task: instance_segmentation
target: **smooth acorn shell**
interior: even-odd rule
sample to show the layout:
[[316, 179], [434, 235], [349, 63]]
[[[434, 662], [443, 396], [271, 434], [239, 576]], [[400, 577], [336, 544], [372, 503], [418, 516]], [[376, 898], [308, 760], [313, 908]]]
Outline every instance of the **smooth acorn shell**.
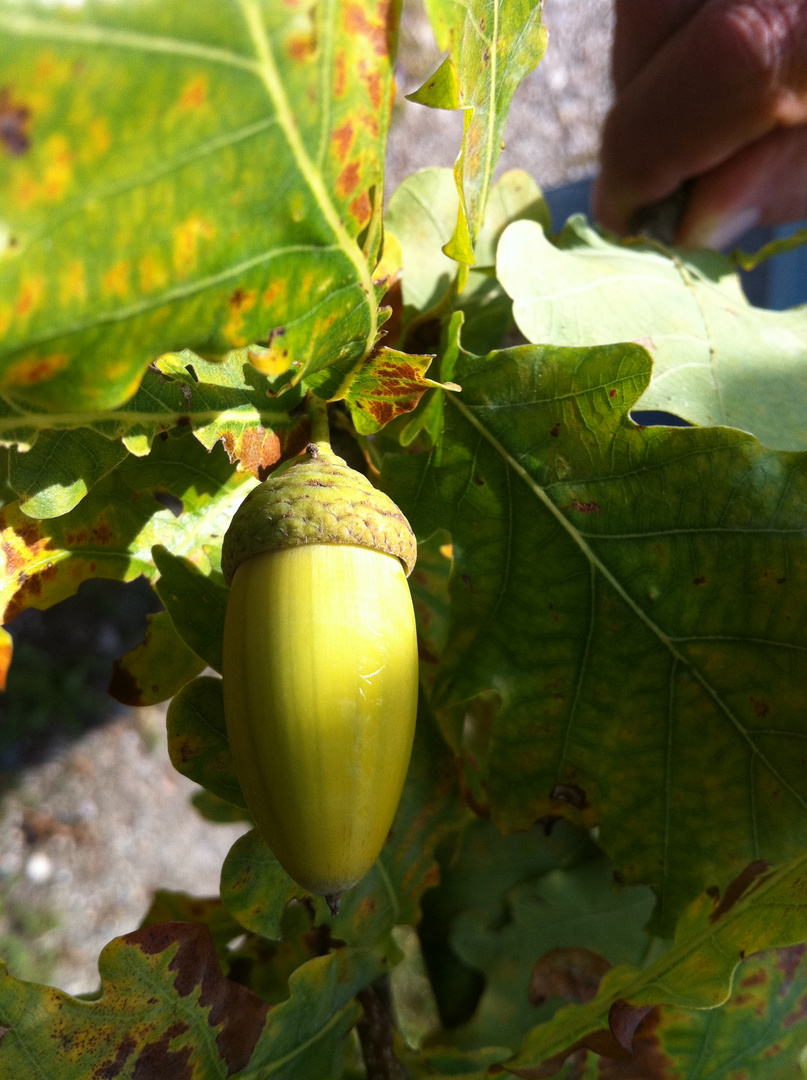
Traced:
[[413, 742], [418, 690], [418, 671], [415, 620], [405, 572], [398, 556], [348, 543], [310, 543], [252, 554], [233, 573], [224, 637], [224, 697], [229, 742], [246, 803], [275, 856], [294, 880], [313, 893], [335, 897], [359, 881], [374, 863], [386, 839], [401, 795]]

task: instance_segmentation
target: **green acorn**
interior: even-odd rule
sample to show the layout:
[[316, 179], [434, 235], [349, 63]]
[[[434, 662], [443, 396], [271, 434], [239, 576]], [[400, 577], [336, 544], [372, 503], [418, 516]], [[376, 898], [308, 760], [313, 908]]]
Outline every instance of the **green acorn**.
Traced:
[[418, 668], [414, 613], [406, 578], [416, 563], [416, 542], [410, 526], [394, 503], [320, 441], [299, 462], [281, 468], [251, 492], [234, 516], [223, 545], [222, 568], [230, 587], [224, 639], [223, 686], [228, 737], [245, 800], [262, 834], [283, 867], [303, 888], [326, 897], [335, 913], [340, 895], [359, 881], [373, 865], [387, 837], [401, 794], [411, 753], [417, 708]]

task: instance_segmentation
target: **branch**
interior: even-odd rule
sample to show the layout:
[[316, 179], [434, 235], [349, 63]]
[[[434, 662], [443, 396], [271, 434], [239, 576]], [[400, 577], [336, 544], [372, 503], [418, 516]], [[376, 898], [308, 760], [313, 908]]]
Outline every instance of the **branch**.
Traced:
[[357, 1029], [366, 1070], [367, 1080], [406, 1080], [406, 1073], [396, 1057], [393, 1049], [392, 1026], [389, 1012], [385, 1009], [375, 988], [371, 986], [357, 994], [357, 998], [364, 1010], [364, 1016], [358, 1021]]

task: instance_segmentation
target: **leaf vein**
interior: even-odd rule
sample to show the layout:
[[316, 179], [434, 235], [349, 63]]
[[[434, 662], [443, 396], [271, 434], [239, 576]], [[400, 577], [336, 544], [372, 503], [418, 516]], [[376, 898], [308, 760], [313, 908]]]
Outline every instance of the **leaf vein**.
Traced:
[[616, 577], [586, 541], [584, 534], [578, 531], [533, 478], [456, 395], [450, 395], [449, 399], [454, 407], [482, 434], [510, 468], [516, 472], [577, 546], [584, 557], [594, 564], [596, 568], [626, 605], [672, 655], [676, 659], [689, 669], [704, 691], [741, 738], [782, 788], [787, 791], [800, 808], [807, 813], [807, 801], [786, 779], [756, 744], [749, 731], [727, 705], [701, 671], [680, 652], [672, 641], [627, 592]]

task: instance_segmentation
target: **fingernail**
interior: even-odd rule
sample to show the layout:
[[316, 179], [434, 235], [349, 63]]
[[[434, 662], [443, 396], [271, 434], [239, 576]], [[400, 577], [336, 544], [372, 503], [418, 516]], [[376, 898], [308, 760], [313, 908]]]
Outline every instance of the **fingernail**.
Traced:
[[709, 247], [721, 251], [729, 247], [747, 231], [755, 225], [760, 217], [760, 209], [755, 207], [745, 207], [734, 212], [706, 222], [687, 233], [685, 242], [687, 246]]

